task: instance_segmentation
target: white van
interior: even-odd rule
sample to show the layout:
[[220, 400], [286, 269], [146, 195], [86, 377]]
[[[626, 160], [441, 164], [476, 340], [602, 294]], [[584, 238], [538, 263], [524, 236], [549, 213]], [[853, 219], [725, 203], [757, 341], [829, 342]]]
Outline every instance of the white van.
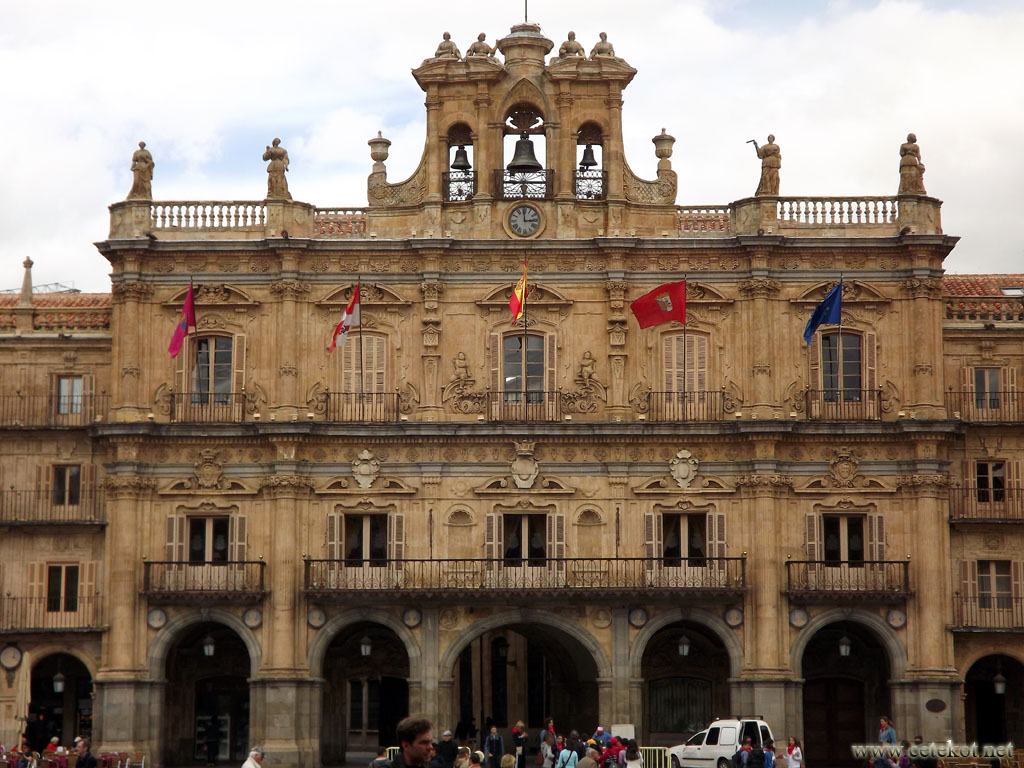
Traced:
[[714, 720], [706, 729], [694, 735], [684, 744], [669, 748], [673, 768], [730, 768], [732, 757], [744, 742], [746, 738], [750, 738], [753, 745], [761, 746], [769, 740], [774, 741], [774, 737], [768, 724], [758, 716], [749, 718], [721, 719]]

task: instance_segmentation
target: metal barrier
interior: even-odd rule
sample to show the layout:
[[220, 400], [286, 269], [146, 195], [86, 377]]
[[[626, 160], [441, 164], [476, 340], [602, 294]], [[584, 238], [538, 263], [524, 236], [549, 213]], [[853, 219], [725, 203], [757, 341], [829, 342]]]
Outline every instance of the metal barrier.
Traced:
[[671, 768], [671, 756], [668, 747], [640, 747], [639, 749], [643, 759], [643, 764], [644, 768]]

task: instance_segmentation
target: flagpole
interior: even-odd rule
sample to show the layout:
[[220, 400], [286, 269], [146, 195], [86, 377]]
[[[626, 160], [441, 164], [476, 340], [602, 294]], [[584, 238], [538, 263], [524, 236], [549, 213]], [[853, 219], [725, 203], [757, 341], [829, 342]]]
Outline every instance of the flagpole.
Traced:
[[362, 324], [363, 326], [361, 291], [361, 275], [357, 273], [357, 282], [356, 293], [359, 316], [359, 372], [360, 394], [360, 421], [365, 422], [365, 399], [364, 388], [363, 343]]
[[840, 310], [839, 314], [838, 335], [838, 356], [839, 378], [839, 386], [840, 408], [842, 408], [842, 403], [845, 399], [843, 369], [843, 356], [842, 352], [843, 342], [842, 336], [843, 328], [842, 305], [843, 279], [843, 274], [841, 271], [839, 285], [839, 293], [838, 297]]
[[[192, 385], [191, 379], [193, 374], [197, 373], [196, 370], [198, 363], [198, 350], [195, 336], [189, 337], [189, 318], [185, 317], [186, 329], [186, 342], [188, 349], [186, 353], [186, 360], [192, 360], [192, 366], [186, 366], [186, 382], [184, 382], [184, 389], [191, 389]], [[190, 293], [193, 303], [192, 314], [195, 318], [195, 296], [193, 280], [193, 276], [190, 274]], [[189, 400], [194, 400], [194, 394], [184, 397], [185, 402], [181, 405], [183, 409], [187, 409]], [[193, 326], [194, 334], [197, 334], [197, 324]]]
[[522, 317], [523, 323], [522, 346], [522, 380], [523, 402], [523, 418], [524, 422], [528, 421], [528, 408], [527, 395], [528, 391], [527, 376], [528, 367], [527, 363], [528, 359], [527, 348], [528, 341], [527, 332], [528, 265], [528, 257], [524, 251], [524, 278], [522, 302]]
[[[687, 334], [688, 318], [683, 324], [683, 379], [682, 394], [683, 416], [685, 420], [687, 398], [687, 376], [688, 372], [687, 365], [687, 356], [688, 336]], [[685, 286], [687, 277], [684, 272], [683, 281]], [[684, 289], [684, 297], [685, 295], [685, 287]]]

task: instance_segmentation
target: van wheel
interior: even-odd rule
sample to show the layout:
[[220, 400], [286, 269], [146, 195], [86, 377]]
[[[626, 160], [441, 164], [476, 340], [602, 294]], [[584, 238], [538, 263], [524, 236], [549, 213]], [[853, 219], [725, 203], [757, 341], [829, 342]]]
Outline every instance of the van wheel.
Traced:
[[729, 761], [724, 758], [720, 758], [717, 764], [717, 768], [729, 768], [730, 764]]
[[672, 754], [671, 761], [672, 768], [680, 768], [680, 764], [678, 759], [677, 756], [673, 755]]

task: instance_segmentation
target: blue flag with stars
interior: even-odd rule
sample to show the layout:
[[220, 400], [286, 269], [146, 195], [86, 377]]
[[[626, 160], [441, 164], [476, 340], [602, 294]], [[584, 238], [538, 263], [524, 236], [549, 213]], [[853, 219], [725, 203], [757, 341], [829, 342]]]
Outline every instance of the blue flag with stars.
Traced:
[[810, 345], [812, 336], [821, 325], [838, 325], [841, 321], [841, 309], [842, 280], [828, 292], [821, 302], [817, 305], [806, 326], [803, 337]]

